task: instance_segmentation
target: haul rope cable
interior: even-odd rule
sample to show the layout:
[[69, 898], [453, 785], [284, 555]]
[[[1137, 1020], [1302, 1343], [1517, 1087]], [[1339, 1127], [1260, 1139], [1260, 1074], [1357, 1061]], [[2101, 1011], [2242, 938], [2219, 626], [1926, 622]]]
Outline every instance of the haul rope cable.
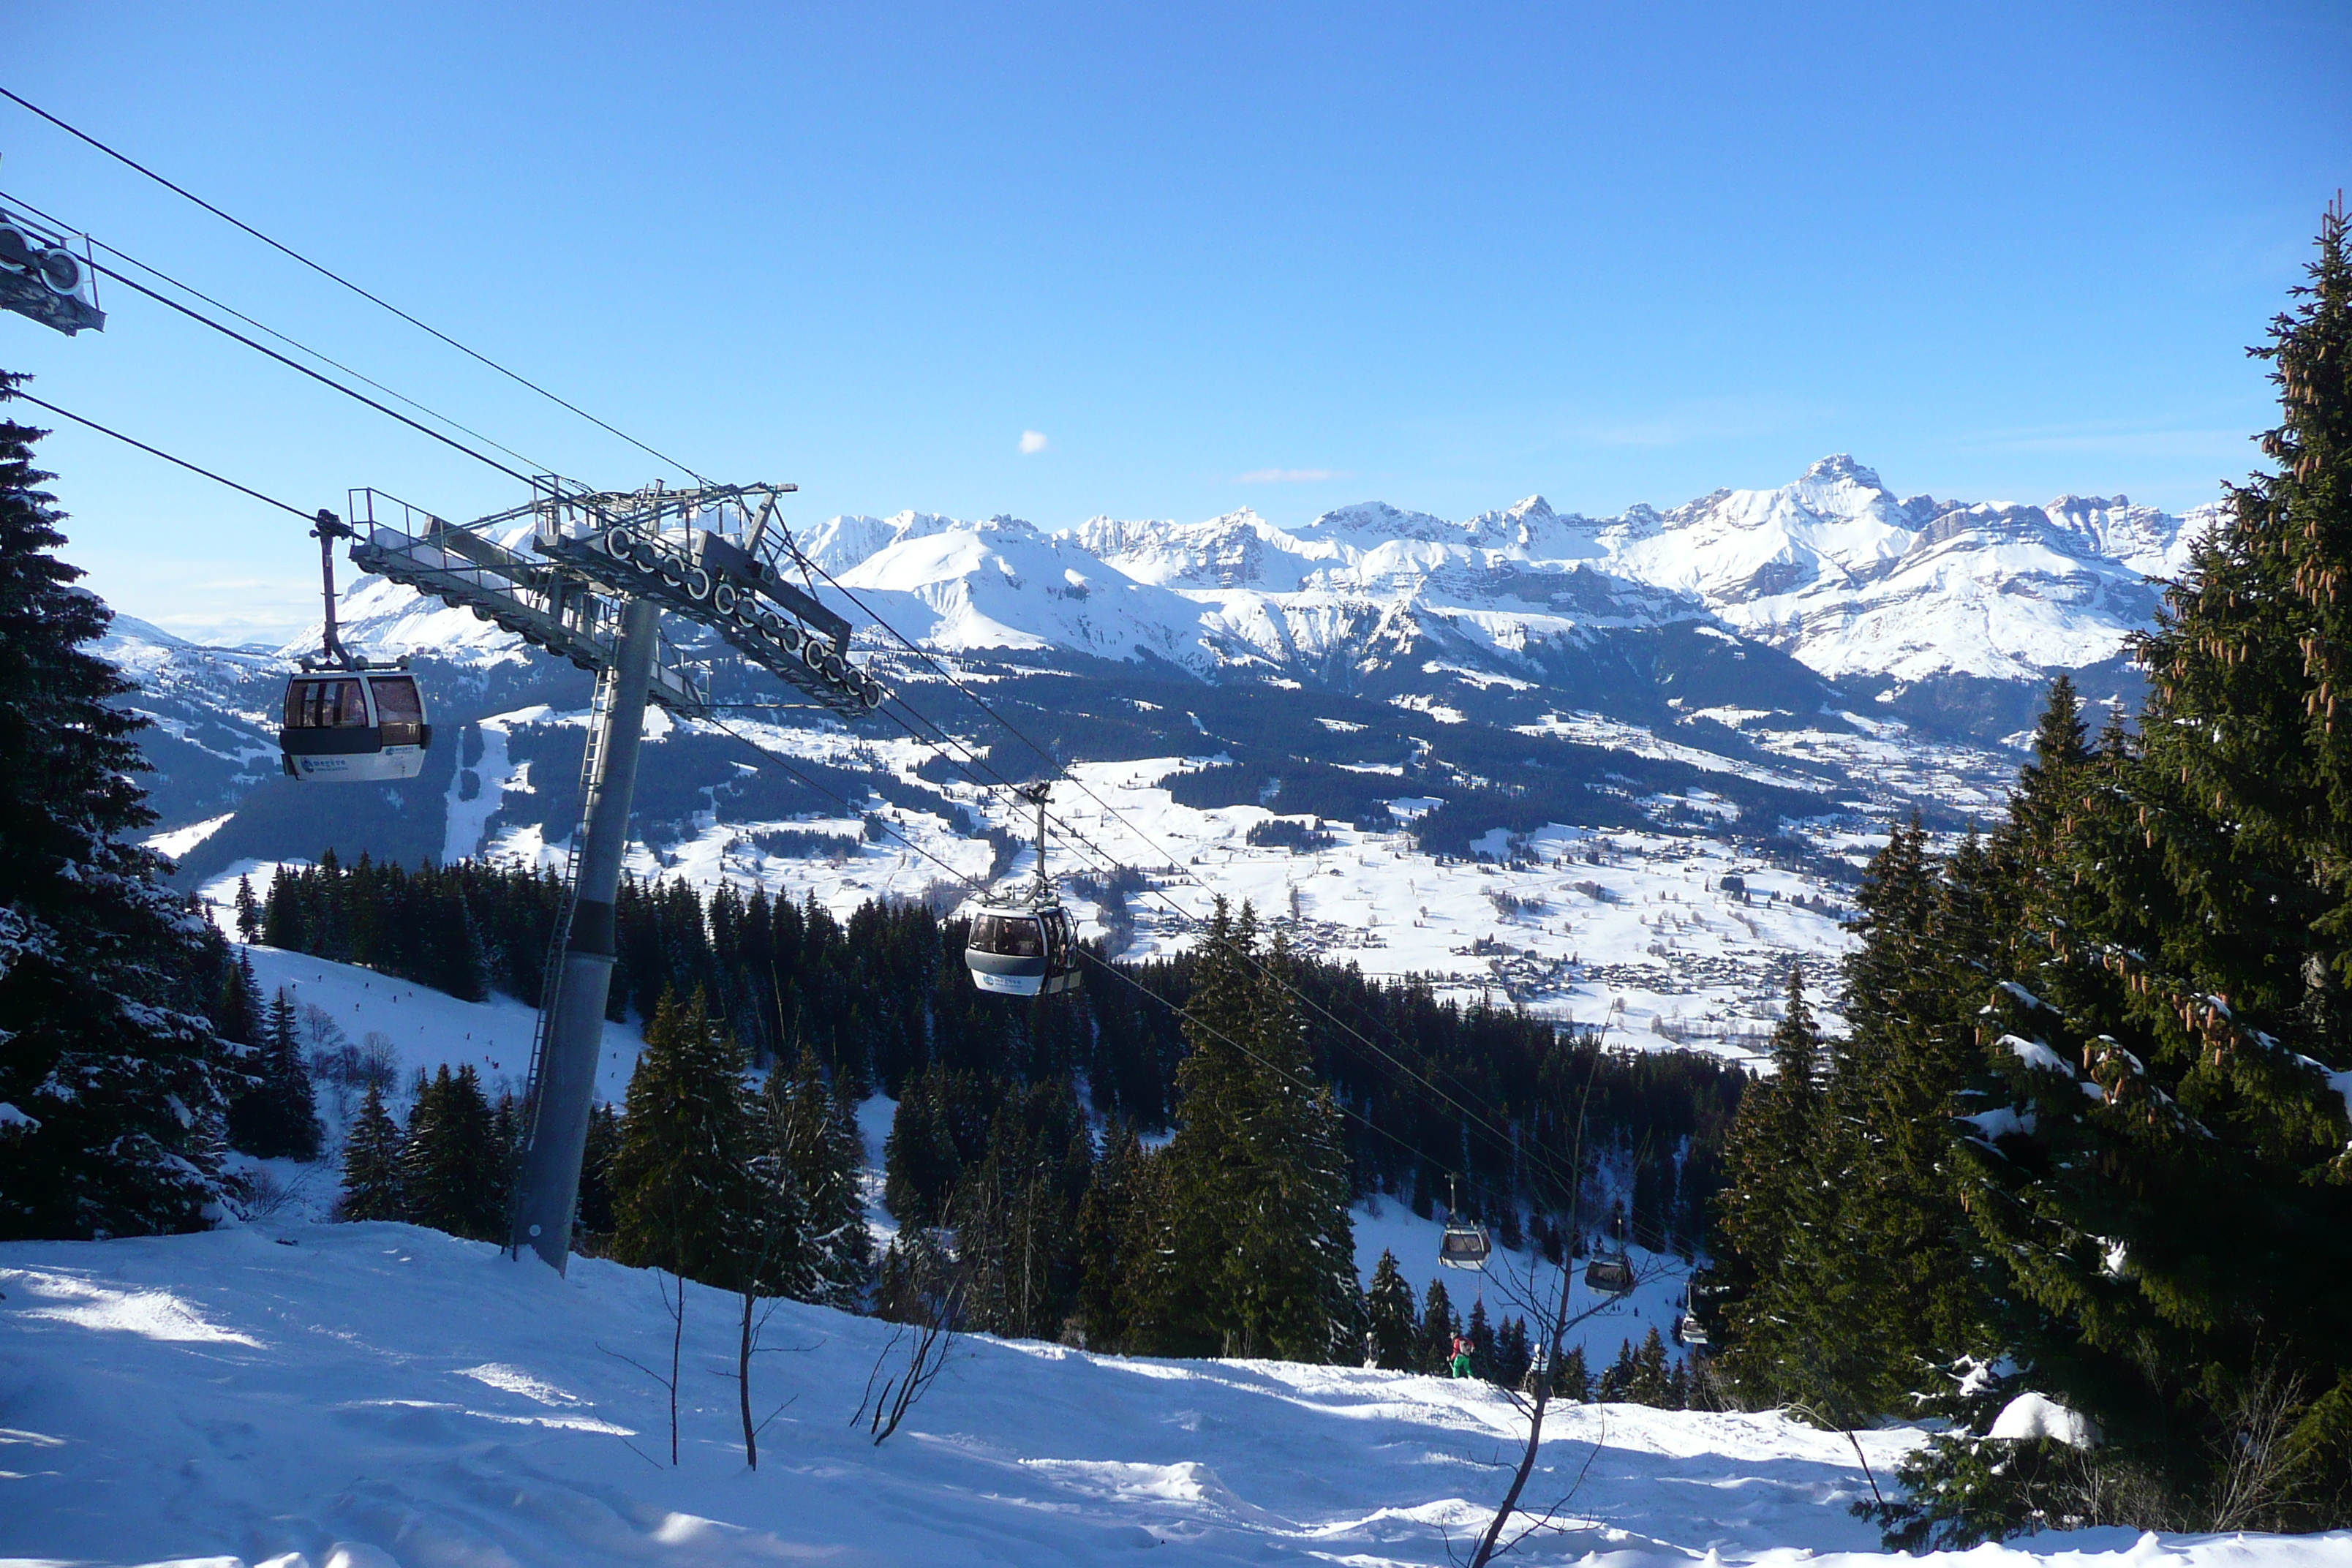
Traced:
[[154, 456], [260, 501], [287, 511], [308, 522], [316, 522], [316, 513], [307, 511], [88, 418], [24, 392], [20, 387], [0, 392], [0, 405], [10, 400], [25, 402]]
[[[1488, 1124], [1478, 1113], [1461, 1104], [1441, 1087], [1382, 1049], [1346, 1020], [1278, 975], [1276, 979], [1294, 998], [1352, 1037], [1473, 1123], [1501, 1150], [1517, 1154], [1522, 1152], [1508, 1134]], [[977, 764], [987, 769], [997, 782], [993, 787], [979, 778], [971, 766], [946, 755], [938, 743], [925, 739], [895, 714], [888, 715], [911, 737], [929, 747], [982, 788], [1001, 788], [1017, 793], [1017, 788], [989, 763], [976, 756], [965, 742], [923, 715], [899, 694], [898, 704]], [[1187, 869], [1163, 847], [1153, 842], [1122, 813], [1110, 806], [1059, 763], [1052, 763], [1059, 774], [1072, 781], [1109, 816], [1116, 816], [1144, 846], [1167, 858], [1171, 866], [1213, 894], [1217, 890], [1203, 879]], [[1066, 816], [1048, 816], [1062, 827], [1065, 838], [1085, 847], [1098, 858], [1097, 868], [1115, 870], [1122, 864], [1117, 858], [1078, 831]], [[948, 675], [948, 681], [1041, 758], [1053, 762], [1051, 755], [960, 683]], [[928, 652], [916, 647], [818, 565], [817, 570], [866, 616], [924, 658]], [[1202, 924], [1202, 918], [1182, 908], [1159, 888], [1148, 886], [1143, 889], [1169, 907], [1181, 921], [1196, 928]], [[1465, 1093], [1477, 1099], [1478, 1092], [1465, 1084], [1461, 1086]], [[1375, 1017], [1374, 1026], [1394, 1035]], [[1399, 1047], [1411, 1052], [1412, 1048], [1398, 1037]]]
[[[367, 299], [474, 358], [655, 457], [708, 483], [707, 479], [695, 469], [662, 453], [461, 343], [226, 212], [4, 88], [0, 88], [1, 94], [142, 174], [305, 265]], [[1054, 766], [1057, 774], [1072, 782], [1108, 816], [1116, 817], [1144, 844], [1165, 856], [1168, 852], [1135, 826], [1126, 815], [1106, 802], [1086, 784], [987, 703], [934, 658], [869, 607], [821, 564], [813, 562], [800, 551], [786, 530], [784, 537], [793, 557], [804, 574], [812, 569], [869, 616], [879, 626], [929, 665], [954, 689], [987, 716]], [[433, 438], [528, 485], [538, 482], [439, 432], [424, 426], [310, 368], [289, 359], [184, 305], [171, 300], [112, 269], [93, 264], [94, 269], [257, 351]], [[1288, 983], [1286, 979], [1262, 969], [1297, 1000], [1365, 1045], [1473, 1123], [1502, 1151], [1523, 1152], [1508, 1135], [1486, 1121], [1485, 1118], [1370, 1041], [1360, 1031]], [[1159, 889], [1148, 889], [1181, 919], [1197, 925], [1198, 918], [1181, 909]], [[1178, 863], [1178, 869], [1212, 893], [1216, 890], [1204, 879]], [[1374, 1018], [1374, 1026], [1393, 1035], [1381, 1021]], [[1463, 1090], [1475, 1097], [1475, 1092], [1465, 1084]], [[1400, 1036], [1399, 1047], [1410, 1050]], [[1549, 1164], [1548, 1153], [1538, 1155]], [[1088, 843], [1097, 855], [1105, 853]], [[1084, 839], [1071, 829], [1070, 837]]]
[[47, 213], [22, 198], [0, 191], [0, 204], [23, 210], [63, 230], [79, 235], [89, 244], [237, 319], [250, 326], [485, 444], [546, 472], [553, 472], [552, 466], [521, 453], [315, 349], [211, 296], [201, 289]]
[[536, 489], [546, 481], [519, 471], [453, 438], [257, 342], [216, 321], [106, 266], [92, 262], [92, 269], [267, 356], [499, 471]]
[[[472, 349], [230, 214], [88, 133], [24, 99], [20, 95], [0, 87], [1, 95], [300, 263], [390, 311], [435, 337], [541, 395], [582, 416], [640, 449], [706, 483], [710, 482], [698, 471], [626, 434], [526, 378]], [[876, 622], [875, 623], [928, 663], [957, 690], [993, 721], [1042, 758], [1054, 764], [1056, 773], [1073, 783], [1108, 815], [1115, 816], [1148, 847], [1165, 856], [1167, 851], [1137, 828], [1129, 818], [1102, 800], [1083, 782], [1057, 762], [959, 679], [926, 650], [912, 642], [842, 584], [823, 565], [810, 561], [791, 539], [788, 529], [784, 536], [793, 559], [805, 574], [812, 569]], [[483, 463], [527, 484], [535, 482], [516, 471], [431, 428], [420, 425], [395, 411], [383, 405], [332, 379], [288, 359], [199, 312], [169, 299], [110, 268], [94, 265], [96, 270], [206, 325], [213, 326], [216, 331], [346, 395]], [[1422, 1080], [1400, 1061], [1389, 1060], [1468, 1118], [1479, 1123], [1489, 1137], [1495, 1139], [1506, 1149], [1513, 1146], [1506, 1135], [1484, 1122], [1485, 1120], [1454, 1100], [1433, 1084]], [[1285, 988], [1297, 999], [1361, 1040], [1361, 1033], [1284, 981]], [[1166, 898], [1166, 894], [1158, 889], [1146, 889], [1165, 903], [1183, 920], [1198, 924], [1198, 920]], [[1216, 890], [1207, 881], [1179, 865], [1180, 873], [1187, 875], [1213, 894]], [[519, 457], [519, 460], [531, 462], [531, 459], [522, 458], [509, 448], [468, 429], [468, 434]], [[162, 277], [166, 276], [121, 253], [106, 247], [130, 263]], [[389, 395], [422, 407], [403, 395], [382, 387]], [[274, 336], [284, 337], [257, 322], [250, 323]], [[458, 428], [465, 429], [456, 420], [444, 420]], [[233, 310], [231, 313], [251, 321], [251, 319]], [[446, 418], [436, 413], [435, 418]], [[1171, 856], [1171, 864], [1178, 864]], [[304, 348], [305, 353], [316, 352]], [[1071, 837], [1078, 837], [1071, 830]], [[1405, 1043], [1399, 1039], [1401, 1047]], [[1363, 1040], [1368, 1047], [1371, 1042]], [[199, 291], [189, 289], [192, 294]], [[226, 305], [218, 308], [228, 310]], [[323, 354], [316, 357], [326, 359]]]
[[[5, 398], [22, 401], [105, 435], [309, 521], [314, 514], [20, 390], [11, 390]], [[1086, 959], [1208, 1033], [1278, 1076], [1311, 1091], [1325, 1087], [1266, 1059], [1168, 998], [1161, 996], [1118, 966], [1081, 947], [1077, 950]], [[858, 807], [845, 796], [809, 778], [783, 754], [763, 745], [722, 720], [699, 720], [726, 733], [763, 758], [782, 767], [801, 784], [855, 812]], [[970, 888], [985, 892], [985, 885], [923, 847], [886, 819], [877, 818], [887, 829], [917, 853]], [[1444, 1164], [1357, 1110], [1334, 1093], [1334, 1107], [1433, 1167]]]
[[[1298, 988], [1289, 978], [1254, 954], [1243, 954], [1244, 959], [1262, 978], [1272, 981], [1305, 1007], [1353, 1037], [1377, 1058], [1388, 1063], [1412, 1082], [1461, 1116], [1467, 1126], [1475, 1126], [1482, 1135], [1482, 1141], [1490, 1142], [1499, 1152], [1540, 1167], [1538, 1173], [1555, 1184], [1564, 1179], [1549, 1149], [1538, 1142], [1521, 1142], [1486, 1121], [1479, 1112], [1461, 1103], [1439, 1085], [1417, 1071], [1412, 1066], [1383, 1049], [1328, 1007]], [[999, 781], [993, 787], [977, 777], [968, 766], [950, 757], [935, 743], [916, 733], [904, 721], [890, 715], [908, 734], [963, 772], [977, 787], [1016, 789], [991, 766], [989, 770]], [[1121, 863], [1078, 831], [1064, 817], [1049, 817], [1062, 826], [1064, 838], [1084, 847], [1097, 857], [1096, 868], [1116, 870]], [[1170, 899], [1160, 889], [1146, 888], [1167, 904], [1181, 921], [1198, 931], [1207, 923]], [[938, 731], [971, 756], [970, 749], [944, 730]], [[899, 704], [920, 720], [923, 716], [900, 697]], [[1477, 1099], [1477, 1092], [1465, 1085], [1465, 1092]], [[1375, 1026], [1386, 1029], [1375, 1017]], [[1202, 885], [1213, 892], [1204, 880]], [[860, 605], [871, 616], [871, 609]], [[1442, 1163], [1431, 1162], [1444, 1169]], [[1432, 1071], [1440, 1070], [1431, 1064]]]
[[134, 171], [153, 181], [312, 270], [363, 298], [499, 374], [585, 419], [620, 439], [705, 484], [712, 482], [702, 474], [433, 327], [356, 283], [276, 239], [9, 89], [0, 86], [0, 95]]
[[[336, 381], [332, 378], [287, 357], [185, 305], [173, 300], [111, 268], [93, 264], [95, 269], [169, 308], [214, 329], [235, 341], [331, 388], [341, 392], [358, 402], [447, 446], [499, 471], [527, 484], [538, 483], [530, 478], [444, 434], [421, 424]], [[1330, 1012], [1318, 1002], [1302, 992], [1286, 977], [1276, 973], [1253, 955], [1244, 955], [1244, 959], [1265, 978], [1271, 979], [1297, 1001], [1329, 1022], [1336, 1025], [1406, 1074], [1408, 1078], [1419, 1083], [1469, 1121], [1480, 1127], [1481, 1131], [1496, 1143], [1497, 1147], [1508, 1152], [1521, 1152], [1507, 1135], [1495, 1129], [1481, 1116], [1458, 1101], [1436, 1085], [1423, 1078], [1406, 1064], [1379, 1047], [1347, 1022]], [[1050, 754], [1042, 750], [1021, 731], [978, 697], [962, 682], [929, 658], [928, 652], [922, 649], [880, 616], [855, 595], [845, 588], [820, 564], [815, 564], [814, 569], [838, 591], [873, 619], [876, 624], [928, 662], [944, 677], [954, 689], [970, 700], [992, 720], [1033, 751], [1050, 762]], [[80, 424], [111, 436], [205, 477], [215, 479], [257, 499], [263, 500], [308, 520], [311, 515], [279, 501], [262, 496], [257, 492], [215, 475], [196, 465], [166, 453], [78, 416], [28, 396], [26, 400]], [[1124, 815], [1108, 806], [1080, 780], [1073, 779], [1086, 794], [1108, 813], [1116, 816], [1147, 846], [1165, 854], [1166, 852], [1136, 828]], [[1087, 839], [1065, 821], [1066, 836], [1081, 843], [1100, 858], [1105, 868], [1115, 868], [1119, 864], [1115, 858]], [[894, 721], [913, 738], [925, 744], [955, 765], [976, 784], [982, 783], [964, 764], [946, 756], [936, 742], [928, 741], [893, 714]], [[1150, 889], [1151, 892], [1164, 903], [1182, 921], [1196, 927], [1202, 923], [1198, 917], [1184, 910], [1158, 889]], [[785, 538], [793, 556], [805, 571], [813, 564], [791, 540], [788, 530]], [[946, 731], [925, 718], [924, 723], [942, 737], [952, 739]], [[1192, 879], [1208, 890], [1214, 891], [1205, 881], [1195, 875]], [[257, 329], [279, 336], [274, 330], [255, 322]], [[1057, 772], [1066, 777], [1072, 776], [1058, 763], [1055, 763]], [[1009, 781], [1005, 781], [998, 774], [999, 784], [1010, 788]], [[971, 752], [958, 741], [956, 745], [969, 756]], [[386, 390], [388, 395], [400, 396], [401, 395]], [[989, 771], [992, 773], [996, 771], [992, 767]], [[132, 265], [143, 265], [133, 261]], [[922, 719], [919, 711], [916, 716]], [[901, 706], [907, 706], [901, 700]], [[909, 712], [916, 711], [909, 707]], [[1538, 1159], [1545, 1157], [1538, 1153]], [[492, 441], [491, 445], [500, 445]]]

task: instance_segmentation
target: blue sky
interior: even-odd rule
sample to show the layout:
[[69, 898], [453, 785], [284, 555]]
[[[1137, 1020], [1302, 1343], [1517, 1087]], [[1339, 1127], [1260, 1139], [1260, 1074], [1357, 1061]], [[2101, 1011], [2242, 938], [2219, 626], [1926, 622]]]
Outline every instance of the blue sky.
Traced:
[[[1790, 479], [1824, 452], [1852, 450], [1904, 493], [2039, 500], [2069, 489], [2191, 506], [2252, 465], [2270, 389], [2242, 352], [2285, 300], [2326, 202], [2352, 171], [2352, 14], [2339, 5], [749, 7], [609, 5], [132, 6], [15, 0], [1, 82], [646, 440], [721, 477], [799, 481], [797, 520], [909, 508], [1067, 524], [1096, 513], [1197, 519], [1248, 504], [1280, 523], [1367, 498], [1459, 516], [1535, 492], [1591, 513]], [[107, 331], [72, 340], [0, 316], [0, 365], [37, 373], [36, 392], [309, 508], [371, 483], [453, 516], [504, 508], [519, 487], [119, 289]], [[560, 470], [614, 487], [661, 477], [660, 467], [0, 101], [0, 186]], [[308, 548], [293, 521], [79, 431], [47, 443], [80, 561], [121, 608], [187, 630], [273, 632], [301, 618]]]

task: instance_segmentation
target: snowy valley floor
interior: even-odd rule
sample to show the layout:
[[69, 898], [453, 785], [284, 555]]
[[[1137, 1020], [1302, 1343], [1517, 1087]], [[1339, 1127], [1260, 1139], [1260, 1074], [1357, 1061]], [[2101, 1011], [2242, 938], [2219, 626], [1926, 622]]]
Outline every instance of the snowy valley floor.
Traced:
[[[1446, 1564], [1499, 1490], [1517, 1420], [1492, 1389], [1382, 1373], [1272, 1363], [1136, 1362], [1024, 1343], [960, 1341], [949, 1373], [880, 1448], [850, 1421], [889, 1325], [787, 1304], [770, 1321], [753, 1382], [759, 1413], [773, 1411], [756, 1475], [744, 1469], [736, 1419], [731, 1300], [690, 1290], [682, 1375], [680, 1464], [668, 1466], [667, 1394], [620, 1357], [666, 1364], [671, 1328], [652, 1275], [576, 1259], [570, 1279], [426, 1230], [372, 1225], [248, 1226], [173, 1239], [0, 1246], [0, 1562], [275, 1563], [279, 1568], [522, 1568], [542, 1564], [939, 1564], [1121, 1562], [1148, 1550], [1171, 1562]], [[1590, 1405], [1562, 1411], [1530, 1497], [1548, 1505], [1582, 1477], [1559, 1531], [1530, 1540], [1511, 1560], [1528, 1563], [1840, 1562], [1875, 1542], [1846, 1506], [1869, 1488], [1846, 1441], [1775, 1418]], [[2352, 1536], [2162, 1540], [2103, 1531], [1980, 1550], [1963, 1560], [1982, 1564], [2352, 1564]], [[1863, 1435], [1881, 1480], [1915, 1433]]]

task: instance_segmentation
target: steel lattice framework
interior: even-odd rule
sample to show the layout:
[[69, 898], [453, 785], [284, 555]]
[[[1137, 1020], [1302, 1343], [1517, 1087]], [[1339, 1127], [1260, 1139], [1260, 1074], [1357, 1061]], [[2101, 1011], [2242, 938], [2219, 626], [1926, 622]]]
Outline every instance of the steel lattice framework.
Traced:
[[352, 563], [474, 615], [599, 675], [583, 770], [583, 814], [565, 851], [566, 868], [532, 1054], [524, 1141], [510, 1215], [512, 1248], [530, 1248], [561, 1272], [566, 1266], [612, 971], [617, 957], [617, 899], [647, 701], [691, 719], [713, 715], [709, 679], [659, 632], [665, 610], [708, 626], [745, 657], [845, 718], [872, 712], [887, 696], [879, 682], [845, 660], [851, 625], [784, 577], [780, 560], [806, 567], [782, 528], [768, 535], [784, 484], [604, 492], [542, 479], [525, 505], [456, 525], [374, 490], [352, 492]]
[[[777, 563], [798, 558], [781, 529], [771, 530], [778, 498], [792, 485], [705, 486], [682, 489], [587, 492], [549, 481], [530, 502], [456, 525], [373, 489], [352, 492], [352, 563], [476, 615], [583, 668], [607, 672], [617, 658], [620, 622], [628, 601], [641, 598], [710, 628], [740, 654], [845, 718], [871, 713], [887, 695], [875, 678], [846, 661], [850, 625], [786, 577]], [[667, 644], [656, 660], [649, 699], [685, 717], [708, 717], [711, 710], [708, 676]]]

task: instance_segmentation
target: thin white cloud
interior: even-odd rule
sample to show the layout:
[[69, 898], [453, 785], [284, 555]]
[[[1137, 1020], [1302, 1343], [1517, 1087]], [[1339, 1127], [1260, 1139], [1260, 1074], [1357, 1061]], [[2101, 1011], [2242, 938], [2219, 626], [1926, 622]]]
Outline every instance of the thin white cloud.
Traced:
[[1049, 445], [1048, 437], [1041, 432], [1032, 429], [1023, 431], [1017, 447], [1023, 455], [1032, 455], [1046, 450]]
[[1352, 472], [1320, 468], [1264, 468], [1237, 475], [1236, 483], [1314, 483], [1352, 478]]

